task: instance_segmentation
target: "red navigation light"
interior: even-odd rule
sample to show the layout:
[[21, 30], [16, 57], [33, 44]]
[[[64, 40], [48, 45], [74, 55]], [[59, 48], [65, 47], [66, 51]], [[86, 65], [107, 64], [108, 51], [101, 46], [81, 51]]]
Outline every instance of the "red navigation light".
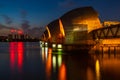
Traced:
[[23, 34], [23, 31], [22, 30], [18, 30], [18, 34]]

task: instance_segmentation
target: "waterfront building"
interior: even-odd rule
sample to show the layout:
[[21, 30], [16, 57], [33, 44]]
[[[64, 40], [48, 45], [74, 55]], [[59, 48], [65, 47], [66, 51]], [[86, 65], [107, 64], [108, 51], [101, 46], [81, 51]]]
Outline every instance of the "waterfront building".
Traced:
[[46, 29], [41, 38], [42, 40], [53, 43], [57, 43], [70, 44], [88, 44], [92, 43], [92, 39], [90, 35], [89, 34], [92, 30], [97, 29], [101, 27], [101, 22], [100, 22], [98, 13], [91, 7], [83, 7], [75, 9], [74, 9], [66, 13], [57, 19], [53, 21], [46, 26]]

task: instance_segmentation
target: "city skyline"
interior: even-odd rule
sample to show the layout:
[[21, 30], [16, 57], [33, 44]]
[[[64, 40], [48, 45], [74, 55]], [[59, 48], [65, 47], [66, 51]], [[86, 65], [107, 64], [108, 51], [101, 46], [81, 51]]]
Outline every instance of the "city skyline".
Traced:
[[17, 27], [28, 28], [33, 27], [31, 28], [38, 27], [44, 27], [51, 22], [56, 19], [60, 17], [67, 12], [71, 10], [76, 8], [88, 6], [92, 6], [99, 14], [99, 17], [101, 21], [112, 20], [116, 21], [120, 21], [120, 13], [119, 9], [120, 7], [119, 3], [120, 1], [116, 0], [112, 1], [114, 0], [54, 0], [50, 1], [42, 0], [5, 0], [0, 2], [0, 6], [1, 14], [0, 12], [1, 17], [0, 20], [0, 24], [10, 27]]

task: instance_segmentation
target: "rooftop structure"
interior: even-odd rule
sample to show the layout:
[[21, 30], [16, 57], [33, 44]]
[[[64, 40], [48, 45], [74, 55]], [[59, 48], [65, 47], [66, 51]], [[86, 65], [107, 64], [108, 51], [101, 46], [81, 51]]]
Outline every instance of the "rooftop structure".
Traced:
[[104, 27], [108, 27], [112, 25], [115, 25], [120, 24], [120, 22], [118, 21], [104, 21], [103, 24]]

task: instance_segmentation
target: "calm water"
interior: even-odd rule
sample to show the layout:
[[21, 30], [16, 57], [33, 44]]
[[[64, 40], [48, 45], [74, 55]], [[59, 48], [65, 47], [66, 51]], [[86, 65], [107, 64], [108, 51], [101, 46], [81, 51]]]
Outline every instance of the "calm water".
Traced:
[[76, 52], [70, 52], [66, 53], [60, 52], [52, 52], [52, 49], [45, 47], [47, 48], [40, 48], [40, 47], [39, 43], [35, 42], [30, 42], [32, 43], [27, 42], [23, 43], [24, 42], [13, 42], [7, 43], [1, 42], [0, 45], [0, 80], [120, 80], [120, 57], [119, 53], [115, 54], [109, 54], [105, 53], [104, 55], [80, 55], [82, 54], [86, 54], [80, 51]]

